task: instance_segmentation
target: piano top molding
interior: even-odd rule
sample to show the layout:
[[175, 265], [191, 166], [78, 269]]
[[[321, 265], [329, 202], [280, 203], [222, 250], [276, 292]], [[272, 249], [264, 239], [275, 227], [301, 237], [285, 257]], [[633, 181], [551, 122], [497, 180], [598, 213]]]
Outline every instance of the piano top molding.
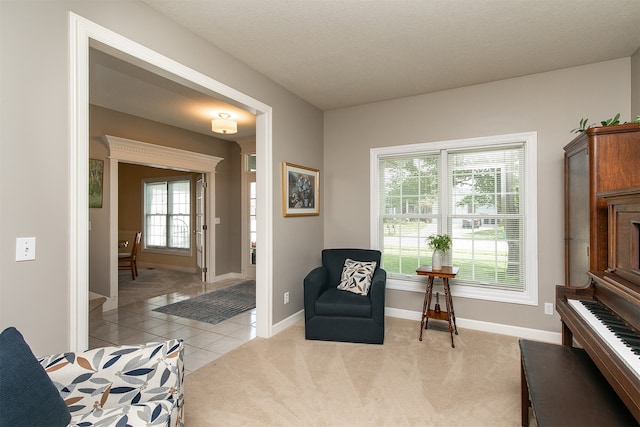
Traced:
[[596, 193], [596, 197], [605, 199], [622, 198], [636, 197], [636, 198], [640, 196], [640, 186], [636, 187], [630, 187], [600, 192]]
[[215, 173], [217, 165], [224, 159], [219, 157], [163, 146], [107, 135], [104, 138], [109, 149], [109, 159], [141, 164], [154, 164], [169, 166], [172, 168], [187, 170], [198, 172], [208, 172]]
[[640, 131], [640, 123], [627, 123], [622, 125], [600, 126], [587, 128], [584, 132], [580, 132], [570, 143], [565, 146], [565, 151], [570, 151], [584, 140], [584, 138], [596, 136], [617, 134], [619, 133], [636, 132]]

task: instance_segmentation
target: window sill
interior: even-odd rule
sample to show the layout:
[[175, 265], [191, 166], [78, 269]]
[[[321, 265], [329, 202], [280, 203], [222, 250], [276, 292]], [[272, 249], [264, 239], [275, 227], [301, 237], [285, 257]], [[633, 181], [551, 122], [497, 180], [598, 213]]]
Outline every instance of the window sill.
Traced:
[[[476, 286], [460, 285], [455, 285], [455, 279], [450, 279], [451, 294], [455, 297], [491, 301], [496, 302], [538, 306], [537, 295], [532, 296], [522, 291], [510, 291], [495, 289], [484, 289]], [[409, 292], [415, 292], [424, 294], [426, 290], [426, 278], [419, 279], [407, 276], [407, 279], [393, 278], [387, 278], [386, 285], [387, 289]], [[441, 279], [436, 279], [434, 283], [437, 286], [441, 286]]]

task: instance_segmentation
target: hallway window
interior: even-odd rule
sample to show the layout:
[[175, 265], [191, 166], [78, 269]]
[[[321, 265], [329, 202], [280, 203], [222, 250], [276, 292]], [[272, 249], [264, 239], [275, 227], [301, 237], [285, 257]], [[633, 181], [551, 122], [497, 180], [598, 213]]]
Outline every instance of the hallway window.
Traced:
[[191, 226], [191, 183], [189, 179], [180, 178], [173, 180], [152, 181], [148, 180], [144, 182], [144, 236], [145, 248], [159, 249], [184, 250], [190, 250], [191, 234], [190, 230]]

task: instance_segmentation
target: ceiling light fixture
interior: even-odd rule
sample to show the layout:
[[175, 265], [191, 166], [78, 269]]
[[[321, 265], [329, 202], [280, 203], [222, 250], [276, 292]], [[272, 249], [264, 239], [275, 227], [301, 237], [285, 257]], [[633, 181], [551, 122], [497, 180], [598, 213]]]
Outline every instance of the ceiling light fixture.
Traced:
[[233, 134], [237, 133], [237, 122], [229, 119], [230, 115], [226, 113], [219, 113], [217, 118], [212, 120], [212, 131], [216, 133], [225, 134]]

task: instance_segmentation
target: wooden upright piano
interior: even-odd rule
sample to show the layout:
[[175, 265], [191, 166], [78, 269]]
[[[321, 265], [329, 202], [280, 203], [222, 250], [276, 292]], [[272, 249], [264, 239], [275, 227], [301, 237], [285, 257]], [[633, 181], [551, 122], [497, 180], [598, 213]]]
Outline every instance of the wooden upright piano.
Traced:
[[589, 283], [585, 286], [556, 286], [556, 306], [562, 322], [562, 340], [564, 345], [578, 345], [584, 349], [635, 418], [640, 424], [640, 186], [597, 193], [595, 197], [606, 202], [607, 222], [607, 269], [588, 271]]

